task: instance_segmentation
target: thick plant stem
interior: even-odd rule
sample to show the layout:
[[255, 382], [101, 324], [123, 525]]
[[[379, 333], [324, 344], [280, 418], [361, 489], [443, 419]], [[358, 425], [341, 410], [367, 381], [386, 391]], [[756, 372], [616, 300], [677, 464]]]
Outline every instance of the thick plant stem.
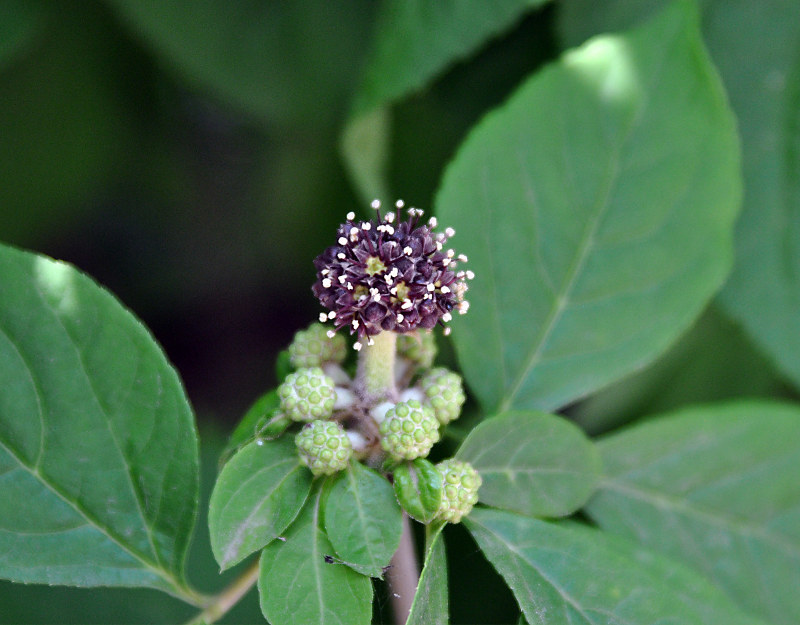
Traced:
[[365, 343], [359, 354], [357, 374], [355, 384], [355, 390], [362, 400], [371, 404], [386, 400], [395, 401], [397, 397], [394, 371], [397, 335], [393, 332], [385, 331], [372, 337], [373, 345]]
[[186, 622], [185, 625], [209, 625], [217, 621], [236, 605], [257, 581], [259, 573], [259, 561], [257, 557], [248, 569], [227, 588], [213, 598], [203, 611], [191, 620]]
[[419, 571], [412, 530], [408, 516], [403, 512], [403, 527], [400, 544], [391, 561], [391, 567], [387, 573], [387, 579], [393, 610], [396, 625], [404, 625], [408, 618], [419, 581]]

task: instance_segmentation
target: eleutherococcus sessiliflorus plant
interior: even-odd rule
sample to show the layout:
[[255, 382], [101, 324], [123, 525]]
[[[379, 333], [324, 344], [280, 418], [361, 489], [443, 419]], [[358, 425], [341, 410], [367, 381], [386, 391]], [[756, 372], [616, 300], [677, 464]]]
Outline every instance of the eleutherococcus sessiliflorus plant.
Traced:
[[[258, 245], [261, 272], [293, 278], [265, 294], [282, 309], [303, 266], [302, 297], [322, 307], [274, 363], [234, 365], [259, 376], [266, 391], [243, 417], [220, 455], [211, 429], [201, 437], [210, 460], [208, 534], [197, 529], [201, 508], [198, 431], [182, 382], [147, 329], [108, 292], [70, 265], [0, 244], [0, 578], [19, 584], [0, 584], [0, 622], [170, 621], [267, 620], [274, 625], [386, 625], [393, 603], [396, 622], [410, 625], [487, 622], [538, 625], [709, 625], [797, 625], [800, 621], [800, 488], [796, 468], [800, 459], [797, 232], [792, 201], [796, 188], [793, 111], [798, 89], [796, 7], [791, 3], [705, 2], [701, 13], [691, 0], [623, 4], [561, 0], [557, 11], [535, 11], [536, 2], [463, 2], [420, 13], [412, 1], [383, 1], [374, 51], [343, 131], [343, 158], [364, 206], [342, 205], [320, 186], [320, 151], [296, 152], [316, 131], [312, 115], [299, 109], [289, 151], [264, 160], [297, 178], [270, 188], [269, 227], [230, 240], [231, 247]], [[112, 3], [121, 15], [109, 28], [129, 28], [179, 73], [181, 49], [196, 59], [191, 83], [201, 87], [203, 67], [240, 93], [236, 100], [295, 92], [258, 66], [278, 67], [260, 37], [307, 45], [312, 23], [349, 45], [332, 19], [347, 3], [324, 3], [326, 16], [299, 17], [319, 3], [280, 3], [279, 13], [212, 0], [225, 10], [198, 12], [192, 3]], [[531, 45], [546, 45], [548, 61], [506, 95], [518, 78], [501, 77], [503, 29], [525, 12], [525, 36], [511, 46], [530, 62]], [[368, 200], [393, 188], [430, 200], [431, 213], [458, 232], [450, 254], [450, 230], [404, 209], [369, 211]], [[42, 64], [20, 50], [1, 52], [6, 86]], [[144, 602], [135, 592], [54, 593], [45, 585], [154, 588]], [[413, 186], [441, 154], [455, 154], [440, 172], [436, 193]], [[554, 27], [577, 44], [598, 24], [615, 29], [559, 56]], [[301, 82], [318, 86], [321, 97], [299, 99], [342, 112], [329, 96], [329, 84], [292, 69]], [[219, 42], [234, 36], [243, 61], [214, 66]], [[11, 21], [36, 34], [35, 15], [58, 9], [58, 3], [37, 3], [41, 10]], [[194, 590], [184, 567], [193, 531], [199, 536], [189, 563], [193, 583], [219, 590], [211, 596]], [[436, 125], [464, 142], [455, 152], [436, 143]], [[325, 73], [338, 77], [329, 39], [321, 38]], [[329, 237], [298, 255], [296, 243], [309, 241], [323, 222]], [[497, 45], [474, 64], [466, 58], [497, 36]], [[252, 74], [259, 88], [240, 91], [241, 71]], [[3, 129], [19, 137], [12, 109]], [[476, 122], [479, 107], [505, 102]], [[200, 557], [209, 535], [215, 561]], [[55, 133], [39, 132], [49, 153]], [[17, 153], [32, 154], [17, 140], [7, 142]], [[307, 54], [287, 54], [289, 66]], [[25, 3], [8, 3], [14, 16]]]

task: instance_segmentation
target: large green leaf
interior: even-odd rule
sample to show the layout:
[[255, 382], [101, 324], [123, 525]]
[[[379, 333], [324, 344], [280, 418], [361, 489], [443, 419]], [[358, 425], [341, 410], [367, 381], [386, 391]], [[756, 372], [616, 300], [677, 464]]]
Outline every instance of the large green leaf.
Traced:
[[274, 541], [262, 553], [260, 574], [258, 583], [263, 613], [272, 625], [307, 625], [311, 623], [322, 625], [367, 625], [371, 619], [372, 584], [369, 578], [330, 557], [335, 552], [323, 529], [321, 503], [323, 489], [318, 487], [312, 495], [298, 518], [285, 535], [285, 541]]
[[168, 2], [140, 2], [136, 0], [108, 0], [137, 35], [156, 52], [166, 65], [176, 69], [189, 80], [215, 93], [249, 113], [265, 121], [299, 123], [305, 128], [331, 122], [346, 108], [345, 100], [355, 85], [356, 74], [371, 11], [369, 3], [359, 0], [332, 3], [321, 0], [301, 2], [267, 2], [252, 0], [231, 3], [224, 0], [172, 0]]
[[93, 586], [149, 586], [178, 593], [183, 586], [183, 561], [195, 519], [198, 484], [198, 448], [192, 413], [178, 378], [149, 333], [118, 301], [73, 267], [35, 255], [0, 246], [0, 422], [0, 577], [22, 582]]
[[353, 462], [338, 478], [332, 486], [325, 505], [325, 527], [329, 538], [339, 557], [347, 564], [363, 574], [383, 578], [383, 570], [389, 563], [399, 544], [402, 530], [402, 514], [391, 485], [385, 478], [358, 462]]
[[557, 525], [494, 509], [475, 509], [464, 521], [486, 556], [508, 583], [530, 625], [630, 625], [654, 625], [664, 623], [672, 625], [755, 625], [756, 621], [738, 611], [724, 595], [693, 571], [667, 559], [638, 549], [632, 544], [600, 531], [573, 524]]
[[448, 615], [448, 585], [447, 564], [444, 540], [442, 534], [443, 524], [433, 531], [433, 535], [428, 542], [423, 570], [422, 570], [413, 603], [405, 625], [445, 625], [449, 622]]
[[600, 478], [601, 463], [598, 452], [578, 427], [560, 417], [536, 411], [511, 411], [486, 420], [470, 433], [456, 454], [457, 458], [470, 462], [484, 480], [479, 491], [480, 502], [534, 516], [553, 517], [568, 515], [583, 506], [595, 490]]
[[[712, 56], [718, 66], [740, 124], [745, 188], [743, 212], [736, 229], [736, 265], [720, 297], [727, 311], [743, 323], [749, 332], [798, 387], [800, 383], [800, 211], [800, 176], [798, 104], [800, 89], [800, 23], [796, 0], [773, 0], [767, 3], [755, 3], [744, 0], [703, 0], [703, 30]], [[590, 0], [565, 0], [560, 20], [565, 39], [574, 43], [597, 31], [627, 27], [664, 4], [664, 0], [650, 0], [646, 3], [616, 0], [599, 4]]]
[[697, 30], [697, 18], [690, 2], [678, 2], [647, 26], [623, 35], [600, 38], [569, 54], [525, 83], [503, 107], [486, 117], [468, 138], [446, 172], [435, 203], [440, 219], [457, 229], [457, 248], [467, 254], [476, 276], [469, 293], [473, 305], [467, 316], [454, 320], [453, 337], [468, 382], [485, 409], [532, 408], [551, 410], [607, 385], [655, 358], [689, 325], [720, 286], [730, 266], [733, 222], [739, 201], [738, 147], [734, 120]]
[[758, 402], [742, 402], [690, 409], [646, 423], [602, 440], [600, 446], [608, 476], [586, 510], [603, 528], [632, 537], [646, 545], [680, 558], [702, 571], [742, 605], [776, 623], [795, 624], [800, 622], [800, 477], [800, 407]]
[[364, 76], [354, 101], [354, 114], [344, 131], [342, 144], [344, 159], [357, 190], [368, 200], [377, 197], [389, 200], [386, 173], [391, 122], [388, 110], [390, 104], [418, 90], [458, 61], [474, 53], [490, 39], [509, 27], [531, 8], [543, 4], [548, 0], [495, 0], [490, 3], [479, 0], [383, 0], [377, 21], [372, 48], [369, 53]]
[[298, 514], [309, 494], [312, 478], [310, 471], [300, 463], [293, 440], [285, 438], [274, 441], [255, 441], [246, 445], [227, 462], [219, 476], [210, 500], [209, 513], [209, 525], [212, 549], [218, 562], [223, 569], [227, 569], [278, 537]]

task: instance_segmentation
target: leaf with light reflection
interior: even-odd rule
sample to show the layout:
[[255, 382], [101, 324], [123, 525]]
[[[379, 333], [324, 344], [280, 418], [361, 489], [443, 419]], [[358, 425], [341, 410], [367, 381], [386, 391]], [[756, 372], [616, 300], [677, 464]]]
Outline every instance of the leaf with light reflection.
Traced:
[[703, 47], [693, 6], [688, 2], [676, 2], [649, 24], [621, 35], [597, 38], [531, 78], [500, 108], [486, 117], [469, 136], [446, 171], [435, 204], [442, 223], [458, 224], [458, 249], [467, 254], [476, 277], [468, 292], [474, 305], [466, 317], [454, 319], [453, 338], [468, 383], [487, 411], [502, 411], [510, 408], [552, 410], [609, 384], [656, 358], [687, 328], [721, 285], [731, 266], [733, 223], [741, 196], [736, 126], [721, 85]]
[[182, 565], [195, 519], [198, 482], [198, 451], [193, 416], [178, 377], [149, 333], [115, 298], [73, 267], [44, 257], [0, 246], [0, 403], [0, 577], [20, 582], [93, 586], [148, 586], [186, 596]]

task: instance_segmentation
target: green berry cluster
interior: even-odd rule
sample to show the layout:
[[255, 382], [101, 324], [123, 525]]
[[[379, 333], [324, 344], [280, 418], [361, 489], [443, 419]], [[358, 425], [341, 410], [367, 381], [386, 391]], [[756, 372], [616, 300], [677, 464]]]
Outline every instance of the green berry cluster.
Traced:
[[417, 330], [419, 331], [400, 335], [397, 339], [397, 353], [399, 357], [405, 358], [413, 362], [418, 368], [425, 369], [429, 368], [432, 364], [437, 352], [437, 348], [433, 332], [429, 330]]
[[426, 457], [433, 444], [439, 440], [438, 422], [432, 410], [414, 399], [398, 403], [394, 407], [389, 409], [380, 425], [381, 443], [383, 449], [396, 459], [412, 460], [419, 457]]
[[465, 400], [461, 376], [441, 366], [427, 371], [420, 380], [419, 385], [425, 397], [425, 401], [432, 407], [436, 417], [441, 424], [445, 425], [458, 418]]
[[341, 363], [345, 359], [347, 350], [346, 341], [342, 335], [336, 334], [332, 337], [327, 336], [328, 329], [320, 323], [314, 323], [304, 330], [298, 331], [288, 349], [291, 365], [296, 368], [319, 367], [326, 363]]
[[459, 523], [463, 516], [469, 513], [478, 500], [478, 492], [482, 479], [476, 470], [468, 463], [451, 458], [436, 464], [442, 478], [442, 499], [436, 516], [440, 519], [452, 523]]
[[332, 415], [336, 399], [335, 382], [318, 367], [302, 368], [288, 375], [284, 382], [278, 387], [278, 394], [280, 398], [281, 410], [291, 419], [295, 421], [312, 421], [316, 419], [328, 419]]
[[295, 439], [301, 460], [312, 472], [315, 476], [324, 475], [330, 475], [346, 468], [353, 453], [351, 442], [341, 425], [332, 421], [315, 420], [305, 425], [297, 435]]

